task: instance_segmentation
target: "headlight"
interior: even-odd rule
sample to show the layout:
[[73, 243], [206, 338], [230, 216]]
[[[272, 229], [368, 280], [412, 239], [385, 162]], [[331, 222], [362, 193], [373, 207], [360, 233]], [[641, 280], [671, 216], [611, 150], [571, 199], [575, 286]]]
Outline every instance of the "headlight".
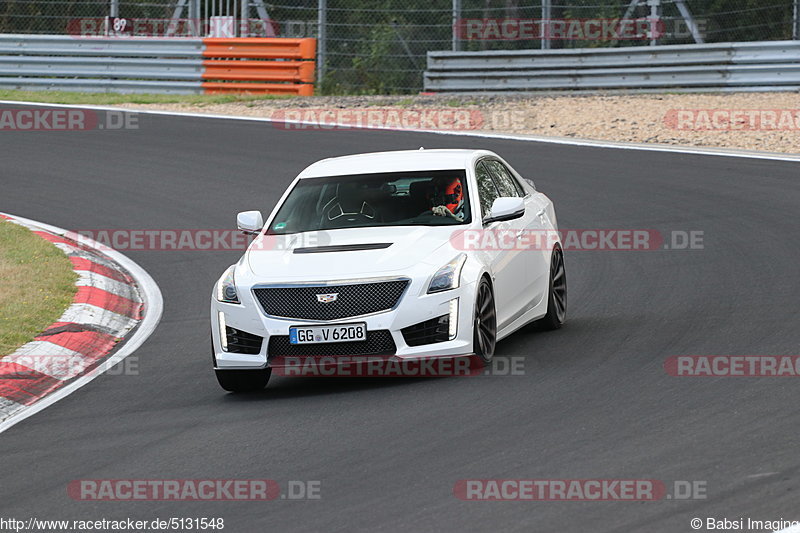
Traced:
[[229, 267], [218, 281], [216, 287], [216, 299], [220, 302], [240, 304], [234, 281], [234, 271], [235, 265], [230, 267]]
[[467, 256], [462, 253], [438, 270], [431, 279], [427, 293], [429, 294], [459, 288], [461, 271], [466, 260]]

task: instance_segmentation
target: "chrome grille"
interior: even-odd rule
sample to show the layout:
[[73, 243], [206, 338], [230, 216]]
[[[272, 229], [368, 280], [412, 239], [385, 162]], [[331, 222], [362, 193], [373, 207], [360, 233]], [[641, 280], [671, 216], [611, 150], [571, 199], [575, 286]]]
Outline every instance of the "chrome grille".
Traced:
[[[397, 304], [408, 284], [409, 280], [392, 280], [388, 281], [319, 286], [303, 285], [280, 287], [255, 288], [253, 291], [263, 310], [267, 315], [285, 318], [322, 321], [339, 319], [371, 314], [391, 309]], [[318, 300], [318, 295], [328, 295], [336, 293], [336, 300], [323, 303]]]

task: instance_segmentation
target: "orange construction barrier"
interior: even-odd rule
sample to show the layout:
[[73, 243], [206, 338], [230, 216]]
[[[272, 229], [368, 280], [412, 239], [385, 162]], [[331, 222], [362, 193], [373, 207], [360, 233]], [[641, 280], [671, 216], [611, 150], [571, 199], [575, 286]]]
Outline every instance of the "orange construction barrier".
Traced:
[[202, 79], [213, 79], [245, 81], [268, 81], [302, 83], [314, 83], [314, 63], [309, 61], [268, 61], [246, 60], [237, 61], [233, 60], [205, 60], [202, 64], [206, 67]]
[[310, 38], [295, 39], [285, 38], [205, 38], [203, 56], [210, 59], [204, 60], [205, 71], [201, 77], [205, 80], [215, 80], [202, 83], [205, 93], [217, 93], [240, 92], [255, 94], [291, 94], [312, 96], [315, 67], [316, 39]]
[[313, 85], [309, 84], [273, 84], [251, 83], [217, 82], [202, 82], [205, 94], [237, 93], [252, 94], [291, 94], [301, 96], [313, 96]]

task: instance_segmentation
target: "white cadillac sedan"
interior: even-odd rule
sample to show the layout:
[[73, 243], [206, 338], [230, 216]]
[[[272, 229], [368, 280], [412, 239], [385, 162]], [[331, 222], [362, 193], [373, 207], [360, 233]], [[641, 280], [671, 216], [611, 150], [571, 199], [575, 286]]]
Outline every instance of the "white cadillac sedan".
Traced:
[[225, 271], [214, 288], [211, 305], [213, 363], [219, 383], [225, 390], [239, 392], [264, 388], [278, 362], [290, 358], [380, 357], [403, 361], [471, 356], [485, 364], [492, 360], [496, 342], [535, 320], [548, 329], [560, 328], [566, 316], [566, 277], [553, 203], [495, 153], [481, 150], [419, 150], [345, 156], [322, 160], [304, 169], [288, 188], [264, 224], [260, 211], [239, 212], [237, 228], [256, 237], [240, 260]]

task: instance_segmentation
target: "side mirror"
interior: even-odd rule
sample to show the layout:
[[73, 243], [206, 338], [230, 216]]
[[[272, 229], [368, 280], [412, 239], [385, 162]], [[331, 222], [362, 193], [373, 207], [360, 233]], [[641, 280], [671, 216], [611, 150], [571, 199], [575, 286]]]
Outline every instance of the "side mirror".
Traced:
[[262, 215], [260, 211], [247, 211], [238, 213], [237, 218], [237, 225], [238, 229], [247, 234], [255, 234], [260, 232], [264, 224]]
[[497, 221], [504, 221], [516, 219], [522, 217], [525, 212], [525, 206], [524, 199], [519, 197], [502, 197], [494, 199], [489, 215], [483, 219], [483, 223], [486, 224]]

